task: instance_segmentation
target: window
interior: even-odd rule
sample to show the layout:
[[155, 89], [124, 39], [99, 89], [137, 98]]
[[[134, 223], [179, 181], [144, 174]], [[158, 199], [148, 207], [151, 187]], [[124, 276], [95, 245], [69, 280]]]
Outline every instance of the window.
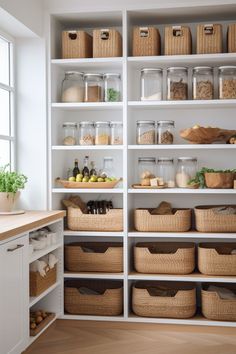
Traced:
[[14, 91], [13, 68], [13, 40], [9, 36], [5, 35], [0, 32], [0, 167], [9, 164], [13, 168], [15, 163], [14, 158], [15, 141], [14, 122]]

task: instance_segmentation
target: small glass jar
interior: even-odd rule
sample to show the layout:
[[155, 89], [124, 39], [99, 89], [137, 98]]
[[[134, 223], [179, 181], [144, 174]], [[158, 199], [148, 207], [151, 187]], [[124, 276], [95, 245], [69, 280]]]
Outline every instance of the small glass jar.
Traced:
[[163, 74], [162, 69], [146, 68], [145, 68], [141, 70], [141, 101], [151, 100], [152, 101], [156, 100], [158, 101], [162, 100], [162, 88]]
[[100, 173], [101, 176], [103, 177], [114, 178], [115, 176], [114, 165], [114, 161], [113, 157], [104, 157], [103, 160], [103, 167]]
[[236, 66], [222, 66], [220, 67], [219, 68], [219, 98], [222, 99], [235, 99], [236, 97]]
[[187, 100], [188, 98], [188, 72], [187, 68], [183, 67], [172, 67], [167, 69], [167, 100]]
[[174, 129], [175, 125], [174, 121], [167, 120], [163, 121], [158, 121], [157, 124], [157, 143], [160, 144], [173, 144], [174, 138]]
[[96, 122], [95, 125], [95, 145], [109, 145], [110, 143], [110, 122], [104, 121], [100, 122]]
[[137, 121], [136, 136], [136, 143], [139, 145], [150, 145], [155, 144], [155, 121], [148, 120], [146, 121]]
[[71, 146], [77, 144], [77, 123], [70, 122], [66, 122], [64, 123], [63, 124], [63, 145]]
[[156, 174], [156, 158], [150, 157], [139, 157], [138, 160], [138, 179], [143, 186], [148, 185], [146, 186], [150, 185], [150, 178], [154, 178]]
[[81, 121], [79, 125], [80, 130], [79, 135], [79, 144], [82, 145], [94, 145], [95, 136], [94, 127], [94, 123], [89, 121]]
[[214, 98], [214, 89], [213, 72], [213, 68], [205, 66], [206, 67], [195, 67], [193, 70], [193, 99], [196, 100], [210, 100]]
[[104, 75], [104, 88], [105, 98], [105, 102], [117, 102], [121, 101], [121, 75], [116, 73], [107, 73], [105, 74]]
[[123, 143], [123, 123], [118, 121], [116, 122], [112, 122], [110, 123], [111, 133], [111, 137], [110, 141], [111, 145], [122, 145]]
[[175, 187], [175, 175], [174, 160], [173, 158], [165, 157], [159, 157], [157, 161], [157, 177], [160, 177], [163, 181], [163, 183], [167, 185], [168, 188], [172, 188]]
[[85, 85], [85, 102], [102, 102], [103, 100], [103, 75], [101, 74], [92, 73], [88, 73], [84, 75]]
[[197, 168], [197, 158], [193, 157], [179, 157], [178, 160], [176, 175], [176, 183], [177, 187], [182, 188], [187, 188], [189, 185], [190, 180], [196, 176]]
[[84, 102], [84, 74], [81, 72], [71, 71], [69, 71], [65, 73], [65, 77], [63, 81], [62, 82], [61, 96], [62, 102]]

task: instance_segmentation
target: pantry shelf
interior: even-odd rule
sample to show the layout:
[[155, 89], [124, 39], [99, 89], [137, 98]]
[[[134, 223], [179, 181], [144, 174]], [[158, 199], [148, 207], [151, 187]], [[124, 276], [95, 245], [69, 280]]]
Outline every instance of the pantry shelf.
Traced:
[[32, 255], [31, 255], [29, 259], [29, 263], [31, 263], [49, 253], [63, 246], [63, 244], [62, 243], [58, 243], [56, 244], [55, 244], [42, 250], [34, 251]]
[[87, 151], [92, 150], [90, 151], [96, 150], [94, 151], [113, 150], [123, 150], [123, 146], [121, 145], [98, 145], [86, 146], [78, 145], [70, 146], [58, 145], [54, 145], [53, 147], [52, 145], [52, 150], [63, 151]]
[[169, 238], [177, 238], [189, 239], [187, 238], [194, 239], [208, 239], [208, 238], [213, 240], [216, 239], [230, 239], [235, 240], [236, 238], [236, 233], [202, 233], [195, 231], [191, 231], [183, 233], [179, 232], [175, 233], [175, 232], [171, 233], [165, 232], [141, 232], [133, 231], [128, 233], [128, 237], [135, 238], [149, 238], [147, 237], [154, 238], [164, 238], [162, 239]]
[[53, 188], [52, 191], [52, 193], [61, 193], [72, 194], [77, 193], [81, 194], [81, 193], [85, 194], [87, 193], [92, 194], [90, 193], [105, 194], [121, 194], [123, 193], [123, 189], [119, 188], [107, 189], [79, 189], [61, 188]]
[[76, 278], [83, 279], [116, 279], [123, 280], [124, 278], [124, 274], [122, 273], [99, 273], [83, 272], [75, 273], [69, 272], [65, 272], [64, 274], [64, 278], [68, 278], [72, 279]]
[[74, 320], [85, 320], [102, 321], [111, 321], [115, 322], [116, 321], [122, 322], [126, 319], [125, 318], [124, 316], [101, 316], [83, 315], [71, 315], [66, 313], [60, 317], [61, 319]]
[[236, 144], [182, 144], [164, 145], [159, 144], [161, 145], [128, 145], [128, 149], [131, 150], [207, 150], [211, 149], [216, 150], [235, 150], [236, 148]]
[[68, 110], [117, 110], [122, 109], [123, 105], [123, 103], [121, 102], [101, 102], [97, 103], [52, 103], [51, 105], [53, 109]]
[[185, 188], [187, 189], [181, 188], [173, 188], [153, 189], [137, 189], [132, 188], [128, 189], [128, 194], [154, 194], [152, 193], [161, 194], [216, 194], [214, 195], [221, 194], [219, 195], [226, 194], [224, 195], [231, 194], [236, 194], [236, 189], [208, 189], [210, 188], [202, 189], [191, 189]]
[[35, 297], [30, 297], [29, 308], [30, 308], [46, 296], [59, 286], [61, 285], [61, 281], [57, 281], [57, 282], [47, 289], [42, 293], [39, 296]]
[[77, 237], [78, 236], [95, 237], [124, 237], [124, 232], [104, 232], [86, 231], [77, 231], [65, 230], [64, 232], [64, 236], [73, 236]]
[[235, 99], [221, 100], [216, 99], [214, 100], [197, 100], [175, 101], [128, 101], [128, 106], [135, 109], [141, 108], [150, 109], [160, 108], [177, 109], [188, 109], [192, 108], [197, 109], [201, 109], [206, 108], [210, 109], [217, 108], [236, 108], [236, 101]]
[[51, 64], [67, 70], [70, 69], [75, 69], [86, 70], [90, 68], [94, 70], [102, 70], [107, 71], [107, 68], [112, 69], [120, 69], [123, 62], [123, 58], [121, 57], [117, 57], [115, 58], [94, 58], [72, 59], [53, 59], [51, 60]]

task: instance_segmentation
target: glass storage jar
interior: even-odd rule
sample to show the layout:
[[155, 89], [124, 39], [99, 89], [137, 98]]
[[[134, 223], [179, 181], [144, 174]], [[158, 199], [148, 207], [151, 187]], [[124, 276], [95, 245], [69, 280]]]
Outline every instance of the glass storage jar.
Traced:
[[155, 144], [155, 121], [148, 120], [146, 121], [137, 121], [136, 136], [136, 143], [139, 145], [150, 145]]
[[85, 86], [85, 102], [102, 102], [103, 100], [103, 76], [102, 74], [90, 73], [86, 73], [88, 74], [84, 74]]
[[146, 185], [150, 185], [150, 181], [149, 180], [150, 178], [154, 178], [156, 174], [156, 158], [150, 157], [139, 157], [138, 160], [138, 177], [137, 179], [141, 185], [145, 186]]
[[108, 73], [104, 74], [104, 86], [105, 102], [117, 102], [121, 101], [121, 75], [117, 73]]
[[100, 122], [96, 122], [95, 125], [95, 145], [109, 145], [110, 143], [110, 123], [106, 121], [102, 121]]
[[116, 122], [112, 122], [110, 123], [111, 133], [111, 137], [110, 141], [111, 145], [122, 145], [123, 143], [123, 123], [118, 121]]
[[235, 99], [236, 97], [236, 66], [222, 66], [220, 67], [219, 68], [219, 98], [222, 99]]
[[196, 100], [209, 100], [214, 98], [214, 87], [213, 72], [213, 68], [205, 66], [206, 67], [197, 67], [193, 68], [193, 83], [192, 81], [193, 87], [192, 86], [193, 91], [193, 99]]
[[187, 100], [188, 98], [188, 72], [187, 68], [183, 67], [172, 67], [167, 69], [167, 100]]
[[79, 128], [80, 128], [79, 135], [80, 136], [79, 141], [80, 145], [94, 145], [95, 136], [94, 129], [94, 123], [89, 121], [82, 121], [81, 123], [80, 121]]
[[113, 157], [104, 157], [103, 160], [103, 167], [100, 173], [100, 175], [104, 177], [115, 178], [114, 164], [114, 160]]
[[197, 158], [195, 157], [179, 157], [178, 160], [176, 175], [176, 183], [177, 187], [181, 188], [185, 188], [188, 187], [188, 184], [191, 179], [195, 177], [197, 170]]
[[81, 72], [73, 71], [69, 71], [65, 73], [65, 77], [63, 81], [62, 80], [61, 98], [62, 102], [83, 102], [84, 100], [84, 74]]
[[157, 161], [157, 177], [159, 177], [163, 179], [164, 184], [168, 185], [166, 186], [170, 188], [176, 187], [175, 186], [175, 175], [174, 160], [173, 158], [165, 157], [159, 157]]
[[72, 145], [76, 145], [77, 143], [77, 123], [70, 122], [67, 122], [63, 123], [63, 145], [68, 145], [68, 146]]
[[146, 68], [145, 68], [141, 70], [141, 101], [152, 100], [162, 100], [162, 86], [163, 76], [162, 69]]
[[164, 121], [158, 121], [157, 124], [157, 143], [160, 144], [173, 144], [174, 138], [174, 129], [175, 125], [174, 121], [166, 120], [162, 120]]

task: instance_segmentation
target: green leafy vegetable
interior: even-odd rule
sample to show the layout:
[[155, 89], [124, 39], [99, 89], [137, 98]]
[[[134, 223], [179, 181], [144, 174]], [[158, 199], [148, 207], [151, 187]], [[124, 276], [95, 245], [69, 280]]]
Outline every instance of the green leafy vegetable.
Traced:
[[19, 189], [24, 189], [25, 185], [27, 181], [27, 177], [25, 175], [17, 173], [18, 172], [12, 172], [8, 170], [9, 165], [4, 165], [6, 166], [0, 167], [0, 192], [16, 193]]
[[189, 185], [194, 184], [199, 184], [199, 187], [202, 188], [206, 188], [205, 179], [205, 173], [236, 173], [236, 169], [220, 170], [211, 169], [204, 167], [199, 171], [197, 172], [195, 177], [188, 182]]
[[107, 101], [112, 102], [118, 102], [120, 99], [120, 92], [112, 88], [108, 88], [107, 91]]

